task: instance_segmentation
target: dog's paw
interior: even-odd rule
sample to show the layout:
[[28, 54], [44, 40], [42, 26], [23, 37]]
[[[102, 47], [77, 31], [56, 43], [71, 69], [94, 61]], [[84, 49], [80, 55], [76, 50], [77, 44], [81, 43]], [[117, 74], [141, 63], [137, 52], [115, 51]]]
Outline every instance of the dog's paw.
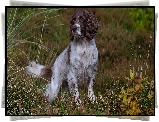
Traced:
[[82, 102], [79, 98], [75, 98], [75, 102], [77, 106], [78, 105], [79, 106]]
[[96, 99], [96, 95], [95, 97], [94, 92], [90, 92], [89, 91], [88, 96], [91, 102], [92, 100], [94, 102]]
[[90, 97], [89, 96], [90, 101], [94, 101], [93, 102], [96, 100], [96, 96], [94, 95]]

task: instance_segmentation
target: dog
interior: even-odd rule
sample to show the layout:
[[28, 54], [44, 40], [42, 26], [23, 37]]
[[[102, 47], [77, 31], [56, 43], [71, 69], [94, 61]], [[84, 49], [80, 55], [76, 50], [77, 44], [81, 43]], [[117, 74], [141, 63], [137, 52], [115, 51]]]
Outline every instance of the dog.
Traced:
[[97, 69], [98, 63], [98, 52], [95, 41], [95, 36], [96, 36], [99, 25], [97, 19], [92, 13], [86, 10], [78, 10], [73, 14], [71, 19], [70, 22], [70, 38], [71, 42], [70, 43], [64, 51], [59, 55], [55, 61], [53, 66], [49, 67], [42, 65], [39, 64], [34, 61], [30, 62], [28, 67], [27, 65], [27, 71], [34, 75], [33, 76], [33, 77], [37, 77], [42, 76], [48, 74], [52, 74], [51, 79], [51, 80], [46, 86], [46, 90], [44, 94], [44, 96], [46, 96], [49, 103], [53, 102], [57, 97], [61, 86], [64, 81], [67, 81], [70, 93], [74, 96], [76, 105], [80, 105], [81, 104], [81, 100], [79, 96], [78, 85], [86, 81], [88, 84], [88, 97], [91, 101], [95, 101], [96, 99], [93, 89], [93, 85], [95, 81], [95, 77], [97, 73], [98, 67]]

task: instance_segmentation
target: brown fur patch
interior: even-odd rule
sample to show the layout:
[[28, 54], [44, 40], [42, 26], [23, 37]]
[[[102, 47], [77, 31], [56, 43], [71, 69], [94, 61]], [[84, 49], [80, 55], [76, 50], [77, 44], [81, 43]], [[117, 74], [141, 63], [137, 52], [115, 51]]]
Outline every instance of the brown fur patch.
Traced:
[[42, 69], [41, 70], [41, 75], [43, 76], [47, 76], [51, 77], [52, 75], [52, 71], [50, 66], [47, 66]]
[[70, 66], [70, 56], [71, 48], [70, 44], [67, 51], [68, 55], [68, 61], [66, 62], [68, 66], [69, 64]]

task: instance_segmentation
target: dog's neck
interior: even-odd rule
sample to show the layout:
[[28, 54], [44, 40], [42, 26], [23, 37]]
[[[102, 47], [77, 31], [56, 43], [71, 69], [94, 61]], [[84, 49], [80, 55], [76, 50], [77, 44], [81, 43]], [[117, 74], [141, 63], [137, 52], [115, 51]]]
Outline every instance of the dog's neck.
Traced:
[[73, 47], [80, 47], [85, 48], [83, 47], [88, 47], [95, 44], [95, 39], [89, 40], [85, 39], [87, 38], [79, 39], [74, 38], [74, 41], [73, 39], [71, 43], [73, 44], [70, 44], [75, 46]]
[[88, 40], [86, 37], [82, 38], [79, 39], [74, 37], [74, 39], [72, 41], [79, 44], [90, 43], [91, 40]]

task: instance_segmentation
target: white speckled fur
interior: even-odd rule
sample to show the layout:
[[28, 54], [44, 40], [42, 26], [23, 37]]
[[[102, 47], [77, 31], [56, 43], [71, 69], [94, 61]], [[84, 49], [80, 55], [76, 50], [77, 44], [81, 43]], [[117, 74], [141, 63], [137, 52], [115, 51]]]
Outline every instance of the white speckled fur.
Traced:
[[[52, 72], [51, 82], [47, 84], [46, 88], [46, 92], [43, 94], [46, 96], [48, 96], [48, 101], [51, 102], [55, 100], [57, 96], [63, 81], [66, 80], [67, 80], [69, 87], [71, 93], [75, 96], [76, 104], [79, 105], [81, 101], [79, 98], [78, 85], [78, 83], [83, 83], [83, 81], [85, 81], [89, 80], [88, 93], [88, 97], [92, 100], [94, 101], [95, 100], [95, 96], [93, 90], [93, 81], [97, 72], [98, 55], [98, 51], [96, 47], [95, 40], [93, 39], [90, 41], [84, 40], [80, 41], [75, 39], [75, 40], [70, 43], [70, 52], [68, 51], [69, 47], [69, 46], [59, 55], [55, 62], [53, 67], [51, 68], [53, 73]], [[27, 70], [34, 74], [41, 76], [40, 70], [45, 67], [43, 65], [37, 64], [34, 61], [30, 63], [30, 64], [27, 68]], [[70, 53], [70, 63], [68, 66], [67, 61], [69, 60], [68, 53]], [[73, 87], [70, 86], [75, 86]]]
[[[79, 83], [86, 83], [85, 81], [89, 82], [88, 83], [88, 96], [93, 102], [96, 98], [93, 89], [93, 82], [94, 82], [97, 71], [98, 59], [98, 51], [95, 43], [95, 39], [89, 39], [85, 37], [82, 38], [80, 37], [82, 32], [80, 31], [82, 30], [80, 24], [81, 21], [79, 21], [80, 17], [78, 16], [77, 15], [76, 21], [70, 22], [74, 24], [70, 26], [75, 28], [72, 33], [74, 37], [69, 45], [57, 58], [54, 64], [51, 68], [52, 72], [51, 82], [49, 82], [46, 86], [46, 90], [44, 94], [44, 95], [48, 97], [48, 100], [50, 103], [56, 99], [61, 86], [63, 81], [67, 81], [70, 92], [75, 98], [76, 105], [80, 105], [81, 101], [79, 97], [78, 86]], [[32, 72], [34, 77], [39, 76], [41, 76], [45, 74], [45, 69], [42, 73], [41, 71], [46, 68], [42, 65], [35, 63], [35, 61], [32, 61], [27, 68], [27, 71]], [[77, 12], [78, 15], [80, 12], [85, 12], [85, 14], [88, 14], [88, 12], [84, 10], [84, 11]], [[89, 32], [88, 30], [87, 33]]]
[[77, 28], [76, 33], [79, 35], [81, 35], [81, 31], [80, 24], [75, 24], [75, 25]]

